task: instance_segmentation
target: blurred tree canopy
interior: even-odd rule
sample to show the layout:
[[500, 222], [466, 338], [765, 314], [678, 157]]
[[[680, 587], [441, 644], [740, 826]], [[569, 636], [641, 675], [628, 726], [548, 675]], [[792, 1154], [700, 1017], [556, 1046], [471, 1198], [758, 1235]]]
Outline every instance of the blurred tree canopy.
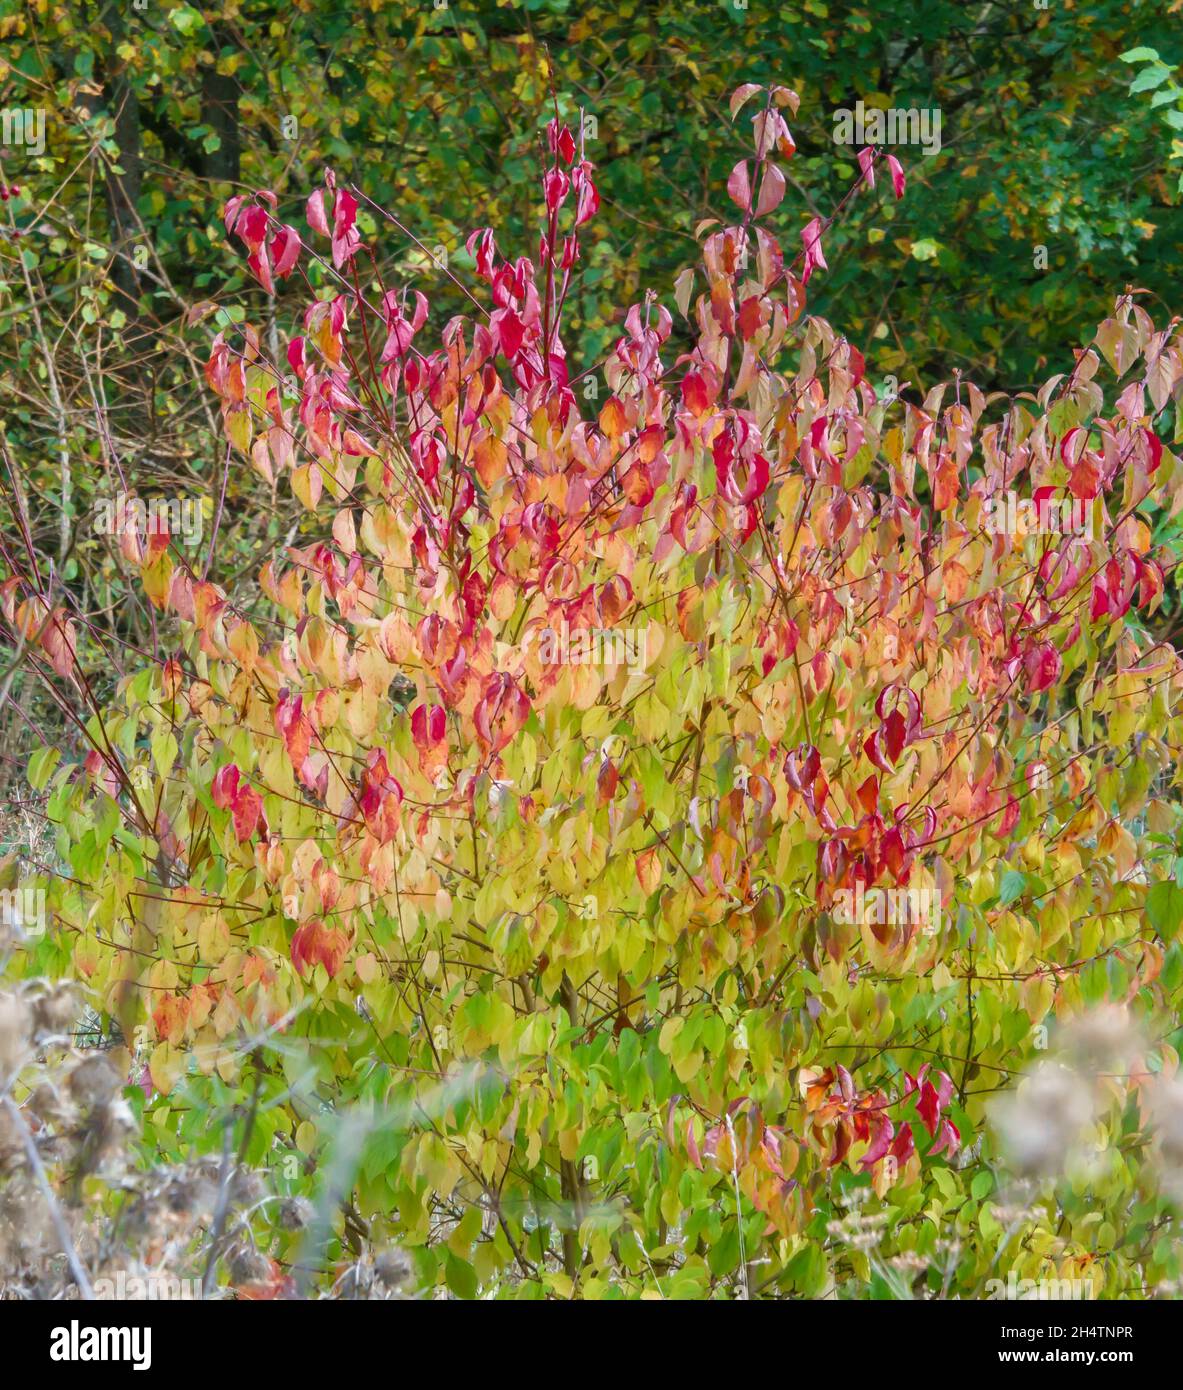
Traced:
[[[828, 212], [853, 173], [829, 158], [836, 110], [864, 103], [941, 111], [941, 152], [901, 151], [911, 192], [880, 241], [859, 216], [838, 228], [819, 311], [874, 349], [877, 368], [917, 380], [957, 366], [985, 384], [1018, 388], [1063, 360], [1127, 280], [1161, 295], [1178, 263], [1183, 224], [1167, 166], [1169, 135], [1130, 85], [1120, 52], [1153, 40], [1169, 63], [1179, 0], [1047, 0], [1046, 5], [928, 0], [902, 7], [826, 0], [581, 4], [558, 0], [500, 3], [299, 0], [202, 6], [155, 1], [57, 4], [37, 0], [0, 22], [7, 48], [6, 105], [45, 106], [51, 115], [47, 150], [36, 172], [62, 186], [57, 207], [78, 217], [102, 192], [102, 216], [90, 228], [113, 258], [102, 264], [114, 289], [167, 320], [173, 297], [125, 255], [146, 234], [181, 298], [194, 299], [227, 275], [217, 214], [230, 187], [271, 187], [284, 199], [302, 199], [324, 162], [355, 180], [425, 245], [462, 264], [466, 231], [486, 222], [529, 253], [541, 129], [556, 99], [564, 120], [589, 117], [587, 151], [598, 167], [606, 214], [581, 272], [582, 351], [594, 357], [611, 339], [600, 307], [621, 300], [620, 286], [668, 294], [701, 219], [725, 214], [717, 198], [739, 142], [719, 116], [723, 96], [739, 80], [786, 82], [803, 98], [795, 130], [803, 186], [831, 188], [833, 202], [786, 199], [784, 223]], [[448, 285], [420, 253], [419, 277], [447, 296]], [[71, 245], [47, 274], [71, 278]]]

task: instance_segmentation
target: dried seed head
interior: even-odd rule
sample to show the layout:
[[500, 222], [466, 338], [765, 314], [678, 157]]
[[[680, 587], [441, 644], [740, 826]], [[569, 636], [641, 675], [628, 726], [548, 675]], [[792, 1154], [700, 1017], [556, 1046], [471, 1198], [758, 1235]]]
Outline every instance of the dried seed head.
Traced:
[[314, 1213], [313, 1205], [306, 1199], [301, 1197], [289, 1197], [282, 1200], [279, 1205], [278, 1216], [279, 1224], [286, 1230], [302, 1230], [311, 1223]]
[[1045, 1062], [1033, 1070], [1020, 1084], [1016, 1092], [1001, 1099], [993, 1109], [993, 1118], [1012, 1165], [1019, 1173], [1049, 1175], [1062, 1169], [1085, 1128], [1093, 1119], [1093, 1101], [1088, 1083], [1075, 1072], [1056, 1063]]
[[33, 1018], [31, 1009], [25, 999], [12, 993], [0, 994], [0, 1076], [12, 1076], [29, 1056]]
[[354, 1299], [366, 1297], [373, 1282], [374, 1272], [370, 1265], [362, 1259], [350, 1264], [341, 1276], [336, 1286], [341, 1299]]
[[1104, 1074], [1120, 1074], [1126, 1071], [1139, 1050], [1137, 1031], [1124, 1007], [1111, 1004], [1090, 1010], [1074, 1019], [1065, 1030], [1064, 1047], [1066, 1057], [1080, 1072], [1091, 1078]]
[[168, 1211], [175, 1216], [199, 1218], [204, 1214], [211, 1214], [216, 1206], [217, 1186], [201, 1168], [181, 1168], [170, 1174], [161, 1194], [162, 1199]]
[[43, 1122], [52, 1124], [61, 1122], [69, 1116], [71, 1108], [68, 1102], [54, 1085], [46, 1080], [36, 1086], [27, 1103], [27, 1108]]
[[85, 1058], [72, 1071], [68, 1083], [72, 1095], [80, 1106], [87, 1109], [101, 1107], [112, 1098], [120, 1088], [120, 1078], [111, 1062], [104, 1054], [96, 1053]]
[[25, 1173], [6, 1185], [0, 1198], [0, 1242], [8, 1248], [10, 1259], [17, 1264], [27, 1264], [48, 1252], [53, 1240], [52, 1219], [40, 1189]]
[[127, 1142], [136, 1129], [134, 1117], [126, 1101], [121, 1097], [115, 1097], [103, 1104], [95, 1106], [89, 1112], [89, 1126], [79, 1160], [81, 1170], [88, 1173], [106, 1172], [111, 1173], [121, 1171], [128, 1164]]
[[392, 1248], [380, 1252], [375, 1258], [374, 1263], [375, 1275], [384, 1286], [390, 1289], [398, 1288], [410, 1279], [412, 1272], [411, 1260], [404, 1250]]
[[0, 1172], [7, 1171], [17, 1165], [23, 1152], [23, 1139], [17, 1122], [6, 1107], [0, 1106]]
[[260, 1201], [266, 1194], [266, 1186], [261, 1176], [253, 1170], [240, 1168], [235, 1171], [230, 1188], [230, 1198], [232, 1202], [246, 1206], [251, 1206]]
[[227, 1264], [231, 1282], [237, 1286], [254, 1283], [261, 1283], [271, 1279], [271, 1262], [252, 1245], [243, 1244], [235, 1247], [230, 1253]]
[[1178, 1200], [1183, 1193], [1183, 1082], [1176, 1078], [1167, 1079], [1159, 1077], [1149, 1092], [1151, 1121], [1156, 1143], [1156, 1156], [1161, 1178], [1165, 1187]]
[[211, 1158], [203, 1158], [195, 1161], [191, 1166], [191, 1170], [198, 1179], [213, 1186], [215, 1190], [220, 1187], [221, 1177], [221, 1168], [218, 1160]]
[[63, 983], [54, 986], [36, 999], [34, 1006], [36, 1035], [39, 1039], [67, 1034], [77, 1018], [79, 1010], [78, 1000], [72, 985]]

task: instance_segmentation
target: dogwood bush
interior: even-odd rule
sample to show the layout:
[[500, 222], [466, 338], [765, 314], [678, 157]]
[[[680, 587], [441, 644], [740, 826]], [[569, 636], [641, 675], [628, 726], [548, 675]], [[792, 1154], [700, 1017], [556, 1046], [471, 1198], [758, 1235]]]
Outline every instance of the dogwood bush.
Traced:
[[[729, 214], [700, 228], [701, 264], [620, 314], [621, 336], [606, 362], [574, 363], [563, 346], [563, 311], [579, 281], [579, 231], [597, 212], [595, 172], [564, 125], [548, 125], [540, 242], [528, 258], [481, 228], [469, 237], [471, 314], [436, 327], [422, 292], [382, 281], [371, 245], [388, 227], [381, 210], [327, 172], [298, 230], [266, 189], [228, 204], [225, 223], [264, 290], [303, 282], [308, 304], [277, 362], [251, 322], [215, 336], [205, 371], [220, 404], [231, 466], [292, 492], [306, 513], [298, 542], [259, 560], [256, 590], [224, 586], [177, 559], [165, 529], [124, 528], [120, 542], [174, 647], [122, 683], [114, 705], [85, 711], [85, 767], [34, 759], [69, 875], [48, 882], [54, 924], [28, 961], [76, 975], [140, 1050], [151, 1142], [194, 1154], [221, 1141], [205, 1117], [254, 1095], [253, 1156], [299, 1154], [301, 1184], [335, 1204], [340, 1250], [351, 1227], [406, 1244], [422, 1285], [535, 1297], [981, 1296], [990, 1277], [1086, 1274], [1099, 1293], [1137, 1295], [1178, 1278], [1171, 1173], [1178, 1157], [1177, 1013], [1183, 979], [1177, 755], [1183, 666], [1155, 625], [1174, 570], [1164, 543], [1183, 498], [1178, 323], [1157, 326], [1131, 290], [1074, 360], [1036, 392], [987, 396], [965, 376], [921, 392], [875, 390], [858, 349], [805, 307], [832, 220], [858, 199], [906, 196], [906, 170], [878, 147], [860, 152], [858, 181], [831, 217], [800, 218], [785, 201], [796, 95], [745, 84], [730, 109], [747, 151], [728, 179]], [[74, 625], [29, 569], [3, 585], [4, 611], [64, 698], [77, 686]], [[1073, 1072], [1097, 1006], [1121, 1038], [1121, 1066], [1086, 1068], [1082, 1099], [1031, 1104]]]

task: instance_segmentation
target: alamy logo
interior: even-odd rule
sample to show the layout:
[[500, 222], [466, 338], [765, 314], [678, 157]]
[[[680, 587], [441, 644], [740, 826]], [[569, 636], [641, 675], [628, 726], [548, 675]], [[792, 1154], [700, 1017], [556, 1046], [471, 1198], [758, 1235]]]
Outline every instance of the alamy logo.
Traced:
[[113, 499], [101, 498], [95, 505], [94, 527], [96, 534], [115, 535], [131, 530], [141, 535], [165, 533], [187, 544], [196, 545], [202, 538], [203, 518], [200, 498], [190, 497], [153, 497], [146, 499], [121, 493]]
[[130, 1361], [134, 1370], [148, 1370], [151, 1366], [151, 1328], [103, 1327], [81, 1326], [76, 1319], [68, 1325], [52, 1328], [50, 1343], [50, 1359], [54, 1361]]
[[878, 888], [867, 889], [860, 881], [855, 890], [841, 889], [834, 894], [832, 916], [835, 922], [845, 925], [889, 925], [903, 927], [919, 926], [927, 936], [939, 933], [941, 922], [941, 901], [939, 892], [933, 889], [900, 887], [884, 889]]
[[939, 153], [941, 146], [941, 112], [939, 108], [882, 108], [866, 105], [860, 99], [853, 110], [840, 108], [834, 112], [834, 143], [839, 144], [863, 146], [884, 145], [920, 146], [927, 157]]
[[0, 889], [0, 927], [18, 932], [27, 938], [44, 934], [46, 923], [46, 889], [25, 885], [9, 889]]
[[1095, 1297], [1094, 1286], [1091, 1280], [1076, 1279], [1020, 1279], [1012, 1269], [1005, 1280], [994, 1278], [987, 1281], [985, 1287], [989, 1298], [993, 1300], [1089, 1300]]
[[46, 113], [44, 109], [15, 108], [4, 108], [0, 113], [0, 142], [6, 149], [23, 145], [34, 157], [45, 153]]
[[647, 634], [645, 629], [602, 628], [577, 628], [573, 633], [564, 619], [557, 631], [550, 627], [542, 628], [539, 646], [540, 661], [548, 665], [625, 665], [634, 674], [644, 669], [646, 664]]
[[130, 1275], [120, 1268], [113, 1277], [99, 1277], [93, 1280], [93, 1290], [96, 1300], [137, 1301], [200, 1301], [202, 1297], [201, 1278], [183, 1277], [171, 1274], [151, 1273], [142, 1276]]
[[987, 532], [1019, 537], [1030, 534], [1060, 534], [1093, 538], [1093, 514], [1090, 504], [1075, 498], [1056, 499], [1047, 495], [1037, 499], [1021, 498], [1012, 490], [1003, 494], [986, 498], [983, 503], [983, 524]]

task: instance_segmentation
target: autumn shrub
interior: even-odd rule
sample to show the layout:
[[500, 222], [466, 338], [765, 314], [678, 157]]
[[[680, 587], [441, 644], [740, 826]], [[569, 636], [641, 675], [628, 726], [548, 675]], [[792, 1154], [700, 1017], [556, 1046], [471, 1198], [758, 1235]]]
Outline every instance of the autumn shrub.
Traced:
[[[278, 362], [250, 321], [213, 337], [205, 374], [221, 405], [228, 464], [290, 489], [307, 513], [298, 543], [259, 559], [257, 591], [235, 599], [212, 572], [182, 561], [165, 529], [121, 534], [167, 643], [99, 707], [76, 672], [82, 631], [29, 564], [0, 589], [7, 621], [85, 733], [91, 750], [80, 767], [47, 747], [31, 763], [69, 873], [46, 881], [51, 925], [21, 956], [29, 970], [77, 978], [146, 1065], [145, 1143], [194, 1161], [223, 1142], [209, 1114], [250, 1115], [245, 1161], [292, 1149], [305, 1158], [295, 1188], [333, 1206], [338, 1254], [356, 1237], [406, 1246], [420, 1287], [530, 1297], [984, 1296], [988, 1279], [1058, 1271], [1110, 1296], [1140, 1296], [1177, 1280], [1180, 947], [1179, 656], [1152, 625], [1174, 571], [1160, 539], [1183, 498], [1178, 323], [1157, 327], [1131, 290], [1067, 368], [1033, 393], [986, 396], [966, 377], [926, 390], [876, 391], [856, 346], [804, 308], [832, 221], [857, 199], [906, 196], [906, 171], [881, 148], [863, 150], [847, 197], [781, 247], [795, 94], [745, 85], [730, 106], [747, 148], [726, 185], [736, 213], [700, 227], [701, 265], [620, 313], [621, 336], [605, 362], [571, 362], [561, 335], [584, 227], [598, 209], [593, 170], [565, 125], [550, 123], [537, 259], [505, 253], [489, 228], [469, 237], [471, 314], [431, 330], [425, 296], [381, 281], [370, 248], [388, 216], [328, 173], [307, 203], [308, 234], [283, 221], [273, 193], [231, 199], [224, 222], [263, 289], [303, 282], [308, 305]], [[688, 320], [694, 350], [669, 350], [674, 311]]]

